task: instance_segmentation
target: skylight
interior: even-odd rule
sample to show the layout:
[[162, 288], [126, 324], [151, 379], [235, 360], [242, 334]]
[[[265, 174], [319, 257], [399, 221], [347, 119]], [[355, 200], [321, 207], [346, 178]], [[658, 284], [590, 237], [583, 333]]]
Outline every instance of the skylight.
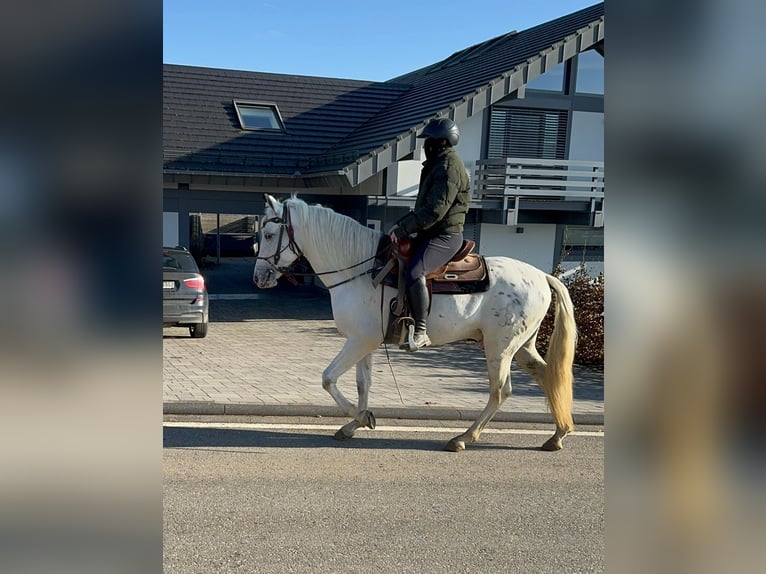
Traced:
[[233, 102], [241, 128], [247, 130], [263, 130], [284, 131], [284, 126], [278, 109], [276, 104], [240, 101], [234, 100]]

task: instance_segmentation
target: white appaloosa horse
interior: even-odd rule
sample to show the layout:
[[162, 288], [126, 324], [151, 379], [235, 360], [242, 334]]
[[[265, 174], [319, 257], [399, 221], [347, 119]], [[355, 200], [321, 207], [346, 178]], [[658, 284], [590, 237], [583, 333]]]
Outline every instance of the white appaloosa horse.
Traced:
[[[445, 449], [458, 452], [465, 449], [466, 444], [476, 442], [484, 428], [511, 393], [510, 364], [514, 357], [543, 389], [556, 426], [555, 434], [542, 445], [543, 450], [559, 450], [562, 446], [562, 440], [572, 429], [572, 368], [576, 338], [572, 301], [565, 286], [556, 278], [526, 263], [504, 257], [486, 257], [490, 289], [479, 294], [433, 295], [427, 328], [433, 346], [464, 340], [474, 340], [483, 343], [489, 376], [489, 399], [487, 405], [467, 431], [449, 441]], [[381, 234], [348, 217], [321, 206], [308, 204], [294, 196], [281, 202], [266, 194], [267, 205], [261, 228], [261, 237], [253, 280], [259, 288], [274, 287], [289, 265], [303, 254], [330, 292], [334, 319], [339, 332], [347, 339], [341, 351], [322, 373], [322, 384], [343, 411], [353, 419], [335, 434], [338, 439], [351, 438], [359, 427], [375, 428], [375, 418], [368, 409], [368, 395], [371, 382], [372, 354], [384, 341], [390, 308], [383, 301], [396, 296], [393, 288], [373, 284], [370, 272]], [[540, 356], [535, 345], [538, 330], [551, 302], [551, 289], [555, 294], [555, 323], [545, 359]], [[354, 406], [337, 387], [338, 378], [354, 365], [356, 369], [358, 404]]]

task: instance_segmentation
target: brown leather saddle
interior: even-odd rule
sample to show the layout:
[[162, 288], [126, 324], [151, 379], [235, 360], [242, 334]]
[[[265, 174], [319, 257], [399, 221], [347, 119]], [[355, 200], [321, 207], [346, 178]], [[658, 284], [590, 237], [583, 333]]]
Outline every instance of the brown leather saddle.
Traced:
[[[483, 257], [472, 252], [476, 243], [472, 240], [464, 240], [460, 249], [447, 264], [426, 275], [426, 279], [429, 290], [432, 294], [451, 294], [481, 292], [488, 289], [489, 284], [485, 261]], [[376, 285], [380, 283], [393, 287], [398, 287], [404, 270], [409, 259], [411, 247], [410, 239], [400, 241], [398, 250], [388, 249], [388, 262], [376, 273], [373, 280]]]
[[448, 263], [426, 276], [426, 281], [431, 282], [430, 289], [432, 293], [468, 293], [487, 290], [489, 285], [488, 277], [484, 258], [478, 254], [472, 252], [476, 243], [472, 240], [464, 240], [461, 248]]

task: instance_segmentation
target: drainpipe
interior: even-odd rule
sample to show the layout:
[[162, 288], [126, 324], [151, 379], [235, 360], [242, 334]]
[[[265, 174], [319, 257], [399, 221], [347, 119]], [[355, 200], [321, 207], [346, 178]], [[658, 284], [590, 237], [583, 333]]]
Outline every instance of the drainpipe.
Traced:
[[217, 229], [216, 238], [216, 249], [217, 265], [220, 265], [220, 213], [216, 213], [217, 220], [217, 224], [216, 231]]

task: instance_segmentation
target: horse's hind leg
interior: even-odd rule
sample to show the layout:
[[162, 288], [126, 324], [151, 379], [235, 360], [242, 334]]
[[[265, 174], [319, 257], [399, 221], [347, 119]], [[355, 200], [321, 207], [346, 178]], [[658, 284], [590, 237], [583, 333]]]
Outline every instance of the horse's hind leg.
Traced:
[[[366, 409], [371, 376], [371, 350], [358, 342], [347, 339], [341, 351], [324, 371], [322, 377], [323, 388], [331, 395], [343, 412], [355, 419], [338, 431], [335, 436], [340, 439], [350, 438], [359, 426], [374, 426], [374, 418]], [[357, 385], [360, 390], [360, 403], [359, 408], [355, 407], [343, 394], [337, 387], [337, 379], [357, 363]]]
[[504, 401], [511, 393], [510, 366], [513, 353], [506, 348], [501, 348], [497, 345], [487, 344], [485, 340], [485, 349], [489, 378], [489, 399], [487, 405], [476, 420], [466, 432], [450, 440], [444, 448], [449, 451], [458, 452], [464, 450], [467, 443], [472, 443], [477, 441], [486, 425], [496, 413]]
[[[532, 376], [539, 386], [545, 391], [545, 374], [547, 365], [545, 361], [536, 349], [536, 334], [521, 347], [515, 356], [518, 363], [528, 374]], [[560, 450], [563, 446], [563, 439], [571, 429], [565, 428], [557, 424], [555, 434], [545, 442], [541, 447], [543, 450], [552, 451]]]

